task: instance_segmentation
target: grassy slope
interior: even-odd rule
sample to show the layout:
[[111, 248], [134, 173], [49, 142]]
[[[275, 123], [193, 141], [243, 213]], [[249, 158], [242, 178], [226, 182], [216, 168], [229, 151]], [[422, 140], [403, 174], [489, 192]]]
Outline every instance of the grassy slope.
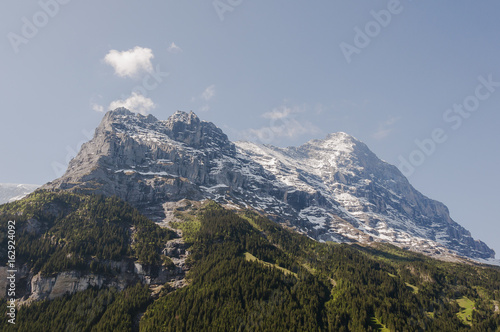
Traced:
[[461, 297], [456, 300], [459, 306], [460, 306], [460, 310], [457, 314], [458, 317], [465, 323], [469, 325], [472, 325], [472, 314], [475, 307], [475, 303], [466, 297]]
[[297, 278], [297, 274], [289, 270], [279, 266], [278, 265], [269, 263], [259, 259], [248, 252], [245, 252], [244, 255], [246, 261], [255, 262], [257, 262], [267, 267], [275, 268], [281, 271], [285, 274], [288, 275], [292, 275]]
[[376, 317], [372, 317], [370, 321], [370, 325], [375, 331], [384, 332], [390, 332], [390, 330], [381, 323]]

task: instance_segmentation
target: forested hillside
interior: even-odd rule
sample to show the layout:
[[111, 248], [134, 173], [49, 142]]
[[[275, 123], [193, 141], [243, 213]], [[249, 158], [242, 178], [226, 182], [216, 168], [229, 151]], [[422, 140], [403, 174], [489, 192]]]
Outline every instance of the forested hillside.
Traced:
[[106, 198], [102, 196], [65, 193], [36, 192], [23, 200], [0, 206], [0, 249], [2, 266], [6, 265], [7, 233], [7, 220], [16, 220], [17, 241], [16, 246], [17, 255], [16, 257], [18, 265], [27, 264], [35, 275], [40, 271], [45, 275], [74, 269], [95, 272], [109, 272], [105, 261], [118, 260], [124, 257], [131, 257], [147, 265], [161, 264], [161, 247], [166, 241], [174, 236], [173, 232], [160, 228], [126, 203], [116, 198]]
[[[168, 284], [151, 294], [152, 287], [136, 285], [120, 292], [111, 287], [96, 288], [50, 300], [36, 302], [19, 310], [17, 324], [11, 327], [2, 315], [1, 331], [134, 331], [375, 331], [379, 330], [402, 331], [500, 331], [500, 269], [476, 265], [449, 263], [435, 260], [388, 245], [380, 244], [372, 247], [318, 242], [289, 230], [251, 211], [231, 212], [211, 201], [201, 207], [179, 210], [176, 215], [183, 221], [172, 224], [182, 230], [189, 247], [187, 286], [176, 290]], [[94, 273], [110, 273], [100, 261], [125, 256], [153, 264], [161, 262], [164, 243], [174, 235], [141, 216], [131, 207], [117, 199], [71, 194], [35, 193], [22, 201], [0, 207], [1, 234], [5, 234], [7, 219], [16, 218], [19, 226], [19, 257], [35, 271], [49, 274], [69, 268], [90, 268], [89, 262], [95, 262]], [[40, 220], [44, 226], [32, 233], [25, 225], [31, 219]], [[134, 226], [135, 231], [125, 232]], [[5, 248], [5, 238], [0, 243]]]

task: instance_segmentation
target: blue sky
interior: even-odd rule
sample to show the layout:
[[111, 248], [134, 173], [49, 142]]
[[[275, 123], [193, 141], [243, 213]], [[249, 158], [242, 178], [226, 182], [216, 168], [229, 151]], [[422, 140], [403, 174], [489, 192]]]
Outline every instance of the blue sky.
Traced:
[[86, 1], [64, 0], [19, 1], [5, 0], [0, 13], [0, 107], [2, 114], [0, 125], [0, 182], [41, 184], [56, 178], [83, 141], [88, 139], [110, 105], [126, 104], [164, 119], [177, 110], [194, 111], [203, 119], [214, 122], [234, 140], [245, 139], [282, 146], [298, 145], [331, 132], [344, 131], [363, 141], [382, 159], [401, 167], [415, 187], [427, 196], [442, 201], [449, 207], [453, 218], [500, 253], [498, 213], [495, 204], [500, 201], [499, 151], [500, 95], [500, 45], [498, 38], [500, 3], [496, 1], [375, 1], [250, 1], [246, 0], [186, 1]]

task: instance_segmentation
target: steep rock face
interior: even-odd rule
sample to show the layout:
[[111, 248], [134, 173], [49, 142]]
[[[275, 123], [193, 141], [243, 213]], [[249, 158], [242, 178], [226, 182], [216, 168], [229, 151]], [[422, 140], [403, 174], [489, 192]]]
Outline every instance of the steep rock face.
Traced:
[[122, 108], [107, 114], [97, 129], [94, 138], [82, 147], [81, 152], [70, 162], [67, 173], [61, 178], [43, 187], [95, 192], [107, 195], [116, 195], [139, 207], [156, 202], [184, 198], [203, 199], [192, 180], [203, 183], [208, 182], [208, 177], [210, 160], [223, 153], [230, 155], [235, 153], [234, 149], [220, 129], [209, 123], [200, 121], [193, 113], [189, 114], [177, 112], [166, 121], [159, 121], [151, 115], [147, 117], [135, 115]]
[[122, 261], [120, 262], [109, 262], [112, 267], [121, 273], [114, 276], [95, 274], [89, 274], [78, 271], [71, 271], [61, 272], [52, 276], [43, 276], [39, 273], [31, 277], [29, 296], [26, 301], [32, 301], [57, 298], [65, 294], [73, 294], [77, 292], [85, 290], [90, 287], [95, 287], [100, 288], [104, 286], [113, 287], [121, 290], [140, 281], [145, 284], [149, 284], [162, 285], [168, 282], [184, 279], [184, 271], [177, 269], [169, 270], [165, 267], [157, 268], [159, 267], [144, 266], [138, 262], [134, 262], [131, 267], [131, 262]]
[[177, 112], [164, 122], [152, 116], [136, 115], [123, 108], [107, 113], [91, 141], [83, 145], [81, 151], [70, 163], [67, 171], [63, 177], [45, 185], [43, 189], [56, 189], [97, 192], [107, 195], [116, 195], [129, 202], [154, 220], [163, 221], [163, 203], [187, 198], [193, 200], [212, 199], [235, 206], [249, 207], [267, 214], [278, 222], [284, 222], [318, 240], [343, 242], [348, 241], [382, 241], [431, 255], [441, 256], [455, 253], [472, 258], [491, 258], [495, 253], [483, 243], [472, 238], [469, 232], [453, 221], [444, 205], [426, 197], [413, 188], [397, 168], [380, 160], [362, 143], [344, 133], [331, 134], [325, 140], [314, 140], [295, 148], [280, 148], [245, 142], [231, 143], [223, 132], [212, 123], [202, 121], [193, 113]]
[[205, 198], [219, 199], [229, 195], [244, 197], [248, 194], [242, 189], [247, 187], [252, 181], [251, 177], [259, 176], [261, 192], [272, 191], [272, 185], [268, 180], [269, 174], [265, 172], [261, 166], [250, 161], [237, 158], [236, 148], [222, 131], [213, 124], [201, 120], [193, 113], [177, 112], [164, 122], [150, 116], [136, 115], [124, 109], [118, 109], [107, 113], [95, 133], [94, 139], [83, 145], [78, 155], [70, 162], [67, 172], [61, 178], [43, 186], [42, 189], [58, 189], [100, 193], [107, 195], [116, 195], [132, 204], [154, 219], [160, 218], [161, 203], [184, 199], [201, 200]]
[[51, 277], [42, 277], [40, 273], [34, 276], [31, 280], [31, 288], [32, 292], [29, 300], [33, 301], [47, 299], [53, 299], [61, 296], [65, 294], [73, 294], [79, 291], [83, 291], [90, 287], [96, 287], [101, 288], [103, 285], [103, 277], [98, 275], [88, 275], [82, 276], [78, 271], [69, 271], [67, 272], [63, 272]]

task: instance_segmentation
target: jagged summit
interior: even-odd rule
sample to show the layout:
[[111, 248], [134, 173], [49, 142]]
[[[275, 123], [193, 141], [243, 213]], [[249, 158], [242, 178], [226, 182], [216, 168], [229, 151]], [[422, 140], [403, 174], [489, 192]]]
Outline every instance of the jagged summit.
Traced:
[[154, 122], [159, 120], [151, 114], [147, 115], [145, 115], [138, 113], [133, 112], [124, 107], [120, 107], [113, 110], [111, 110], [106, 113], [104, 117], [103, 121], [106, 121], [106, 119], [112, 119], [121, 116], [132, 117], [136, 117], [142, 119], [143, 121], [150, 122]]
[[346, 145], [350, 145], [358, 143], [362, 143], [360, 141], [353, 136], [350, 135], [344, 132], [336, 132], [334, 133], [330, 133], [323, 139], [315, 139], [310, 141], [311, 143], [324, 142], [334, 143], [340, 145], [335, 148], [342, 148], [342, 146]]
[[189, 113], [182, 111], [177, 110], [173, 115], [171, 115], [167, 121], [172, 123], [177, 122], [182, 122], [190, 124], [194, 123], [199, 125], [200, 121], [200, 120], [196, 114], [192, 111], [189, 112]]
[[[150, 114], [146, 116], [139, 113], [135, 113], [131, 111], [124, 107], [120, 107], [113, 110], [108, 111], [105, 115], [102, 122], [108, 122], [119, 121], [129, 117], [136, 118], [140, 121], [148, 123], [158, 122], [159, 121], [156, 117]], [[182, 111], [178, 110], [173, 114], [164, 122], [171, 126], [176, 123], [180, 122], [185, 123], [191, 125], [198, 125], [201, 121], [195, 113], [191, 111], [189, 113]]]
[[107, 112], [98, 127], [92, 140], [84, 144], [78, 154], [69, 164], [67, 172], [60, 178], [45, 185], [44, 189], [59, 189], [101, 193], [107, 195], [116, 195], [139, 207], [147, 207], [154, 202], [184, 198], [199, 199], [203, 198], [197, 183], [216, 183], [216, 179], [208, 180], [208, 175], [214, 161], [223, 156], [235, 156], [235, 148], [222, 131], [212, 123], [199, 120], [195, 114], [178, 111], [166, 120], [159, 120], [151, 115], [145, 116], [131, 112], [123, 107]]
[[105, 117], [108, 116], [124, 115], [128, 116], [137, 115], [137, 116], [141, 115], [141, 114], [133, 112], [124, 107], [120, 107], [113, 110], [108, 111], [105, 115]]
[[342, 132], [332, 133], [327, 135], [325, 139], [314, 139], [296, 148], [290, 148], [289, 151], [295, 151], [302, 154], [308, 158], [322, 159], [320, 161], [327, 161], [327, 164], [332, 167], [339, 167], [346, 159], [353, 160], [358, 159], [363, 160], [369, 156], [370, 162], [376, 162], [378, 159], [369, 149], [365, 144], [352, 136]]
[[320, 241], [352, 242], [357, 241], [365, 243], [373, 241], [389, 242], [398, 246], [440, 257], [456, 254], [474, 258], [493, 258], [495, 253], [486, 244], [473, 239], [469, 232], [451, 219], [447, 208], [442, 203], [429, 199], [413, 188], [397, 168], [379, 159], [364, 143], [343, 132], [330, 134], [325, 139], [313, 140], [298, 147], [281, 148], [248, 142], [232, 143], [220, 128], [209, 122], [202, 121], [193, 113], [177, 111], [166, 120], [159, 120], [152, 115], [142, 116], [121, 108], [106, 113], [92, 140], [82, 146], [81, 150], [71, 162], [64, 176], [44, 186], [45, 189], [60, 189], [116, 195], [136, 206], [144, 213], [155, 220], [162, 221], [164, 203], [186, 199], [196, 200], [213, 199], [223, 204], [255, 209]]
[[367, 146], [363, 142], [352, 136], [343, 132], [329, 133], [324, 139], [313, 139], [298, 147], [295, 149], [307, 151], [311, 149], [319, 151], [321, 150], [338, 155], [343, 154], [349, 154], [353, 153], [360, 154], [371, 154], [375, 156]]

